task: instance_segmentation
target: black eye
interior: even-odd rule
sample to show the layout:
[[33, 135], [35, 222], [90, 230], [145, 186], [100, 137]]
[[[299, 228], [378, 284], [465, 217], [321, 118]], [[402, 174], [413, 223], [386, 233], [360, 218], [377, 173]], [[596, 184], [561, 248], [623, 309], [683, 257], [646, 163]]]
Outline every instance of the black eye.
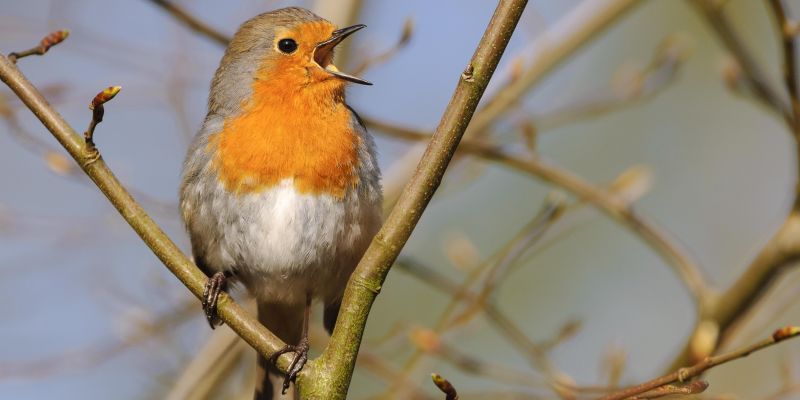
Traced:
[[280, 51], [284, 53], [289, 54], [293, 52], [298, 48], [297, 44], [294, 39], [287, 38], [285, 39], [281, 39], [278, 44], [278, 47]]

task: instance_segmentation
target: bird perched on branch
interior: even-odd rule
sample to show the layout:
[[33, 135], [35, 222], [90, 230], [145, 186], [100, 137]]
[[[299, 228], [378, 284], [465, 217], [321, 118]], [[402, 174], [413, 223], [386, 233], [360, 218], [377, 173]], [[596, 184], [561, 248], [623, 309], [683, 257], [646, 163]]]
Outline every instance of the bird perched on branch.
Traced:
[[182, 216], [190, 236], [195, 263], [210, 277], [202, 305], [212, 329], [217, 323], [216, 300], [228, 281], [240, 282], [257, 300], [259, 321], [289, 345], [269, 360], [260, 359], [259, 363], [266, 371], [256, 398], [271, 398], [279, 391], [276, 384], [277, 369], [272, 365], [279, 354], [292, 352], [296, 354], [281, 386], [284, 393], [307, 359], [309, 310], [314, 298], [324, 302], [324, 326], [332, 332], [346, 282], [380, 225], [381, 188], [373, 141], [354, 111], [345, 103], [345, 87], [348, 82], [371, 85], [365, 80], [340, 72], [332, 63], [335, 47], [348, 36], [366, 26], [360, 25], [339, 29], [329, 22], [302, 8], [284, 8], [256, 16], [242, 25], [232, 39], [211, 83], [207, 116], [185, 159], [180, 193]]

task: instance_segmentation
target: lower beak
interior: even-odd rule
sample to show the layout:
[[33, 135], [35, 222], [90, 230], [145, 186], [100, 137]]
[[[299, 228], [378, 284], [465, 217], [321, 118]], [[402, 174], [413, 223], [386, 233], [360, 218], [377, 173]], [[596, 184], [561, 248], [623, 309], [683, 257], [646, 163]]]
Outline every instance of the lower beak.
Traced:
[[355, 83], [366, 85], [373, 85], [368, 81], [345, 73], [340, 71], [336, 67], [331, 61], [332, 55], [334, 48], [346, 38], [357, 31], [366, 27], [367, 25], [359, 24], [337, 30], [333, 32], [330, 38], [318, 44], [315, 49], [314, 58], [317, 63], [327, 72], [339, 78]]

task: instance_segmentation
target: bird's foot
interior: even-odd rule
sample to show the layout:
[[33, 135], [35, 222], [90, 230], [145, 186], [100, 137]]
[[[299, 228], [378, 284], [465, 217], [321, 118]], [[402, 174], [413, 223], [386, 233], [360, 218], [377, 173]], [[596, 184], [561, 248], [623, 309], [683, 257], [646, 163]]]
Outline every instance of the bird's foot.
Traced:
[[282, 393], [285, 394], [289, 387], [291, 382], [295, 380], [298, 374], [302, 369], [308, 360], [309, 344], [308, 336], [301, 339], [298, 345], [287, 345], [273, 354], [270, 358], [270, 362], [275, 365], [277, 365], [277, 361], [280, 356], [286, 353], [295, 353], [295, 356], [290, 365], [285, 376], [282, 388]]
[[223, 272], [217, 272], [209, 278], [205, 286], [202, 301], [202, 307], [208, 322], [212, 329], [221, 324], [220, 320], [217, 313], [217, 304], [220, 293], [224, 291], [227, 279], [227, 275]]

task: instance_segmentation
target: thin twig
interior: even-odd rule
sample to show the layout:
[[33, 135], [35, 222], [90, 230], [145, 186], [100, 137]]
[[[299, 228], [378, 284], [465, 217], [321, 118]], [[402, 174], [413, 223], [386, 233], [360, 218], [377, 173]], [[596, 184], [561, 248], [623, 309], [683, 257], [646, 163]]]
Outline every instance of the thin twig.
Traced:
[[122, 88], [119, 86], [111, 86], [98, 93], [93, 99], [88, 108], [92, 111], [92, 118], [88, 127], [84, 134], [85, 143], [91, 148], [95, 147], [93, 136], [97, 125], [103, 121], [104, 111], [104, 104], [114, 98]]
[[30, 49], [23, 51], [9, 53], [8, 60], [13, 63], [22, 58], [33, 55], [43, 55], [52, 47], [64, 41], [69, 36], [70, 32], [69, 30], [58, 30], [60, 31], [55, 31], [49, 34], [40, 41], [39, 45]]
[[432, 380], [439, 390], [443, 392], [446, 400], [459, 400], [459, 396], [455, 388], [448, 380], [444, 378], [439, 374], [433, 373], [431, 376]]
[[746, 346], [731, 352], [712, 357], [708, 357], [690, 367], [678, 369], [677, 371], [630, 388], [602, 397], [600, 400], [620, 400], [631, 398], [669, 384], [686, 382], [692, 379], [700, 376], [706, 371], [719, 365], [748, 356], [750, 354], [783, 341], [800, 335], [800, 327], [792, 326], [788, 326], [777, 330], [768, 338], [754, 344]]

